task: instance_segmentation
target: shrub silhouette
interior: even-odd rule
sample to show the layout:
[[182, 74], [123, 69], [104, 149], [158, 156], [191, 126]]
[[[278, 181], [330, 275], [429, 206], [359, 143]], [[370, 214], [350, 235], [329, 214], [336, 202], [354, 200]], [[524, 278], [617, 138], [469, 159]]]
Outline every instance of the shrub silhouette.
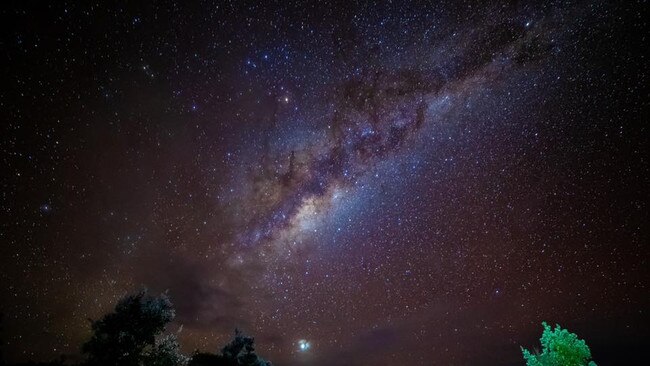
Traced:
[[245, 335], [237, 329], [235, 332], [235, 337], [227, 345], [223, 347], [220, 355], [205, 353], [196, 353], [189, 362], [188, 366], [271, 366], [271, 363], [261, 358], [255, 353], [254, 344], [254, 338]]

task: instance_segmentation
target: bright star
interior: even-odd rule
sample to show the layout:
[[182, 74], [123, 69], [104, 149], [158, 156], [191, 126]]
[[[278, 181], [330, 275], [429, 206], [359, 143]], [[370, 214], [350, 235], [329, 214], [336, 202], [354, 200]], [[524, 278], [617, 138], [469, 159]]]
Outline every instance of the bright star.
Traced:
[[43, 213], [49, 213], [52, 209], [50, 205], [46, 203], [40, 206], [40, 211]]
[[304, 352], [306, 352], [310, 347], [310, 343], [307, 341], [303, 339], [302, 339], [298, 341], [299, 349], [299, 351]]

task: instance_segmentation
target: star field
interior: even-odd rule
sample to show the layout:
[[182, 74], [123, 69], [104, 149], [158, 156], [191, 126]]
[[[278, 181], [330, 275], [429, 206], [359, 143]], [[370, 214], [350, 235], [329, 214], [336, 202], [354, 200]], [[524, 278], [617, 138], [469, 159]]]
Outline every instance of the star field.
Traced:
[[648, 180], [647, 135], [648, 105], [645, 2], [569, 2], [365, 2], [162, 2], [136, 4], [76, 3], [11, 4], [2, 8], [2, 89], [0, 93], [2, 172], [1, 178], [0, 291], [5, 358], [10, 361], [43, 360], [66, 354], [74, 360], [91, 330], [87, 318], [97, 319], [125, 295], [146, 286], [153, 293], [168, 291], [178, 315], [172, 327], [188, 354], [196, 349], [214, 351], [226, 342], [236, 326], [255, 336], [257, 351], [277, 365], [522, 365], [519, 347], [534, 344], [542, 321], [562, 324], [587, 340], [597, 363], [638, 362], [647, 343], [648, 305]]

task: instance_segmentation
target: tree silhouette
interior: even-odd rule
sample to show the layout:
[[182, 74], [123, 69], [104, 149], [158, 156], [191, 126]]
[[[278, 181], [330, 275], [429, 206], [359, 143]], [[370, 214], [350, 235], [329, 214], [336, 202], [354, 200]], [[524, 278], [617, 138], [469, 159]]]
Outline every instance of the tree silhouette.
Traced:
[[205, 353], [196, 353], [189, 362], [188, 366], [271, 366], [270, 362], [264, 360], [255, 353], [254, 342], [254, 338], [245, 335], [236, 328], [234, 338], [227, 345], [222, 348], [220, 355]]
[[189, 359], [180, 352], [180, 346], [175, 336], [169, 335], [156, 342], [156, 346], [150, 349], [145, 351], [143, 359], [143, 365], [150, 366], [175, 366], [186, 365]]
[[[164, 336], [165, 326], [174, 319], [175, 314], [172, 304], [166, 295], [150, 296], [143, 290], [136, 294], [127, 296], [119, 301], [112, 312], [105, 315], [99, 320], [92, 322], [92, 336], [82, 347], [82, 351], [87, 357], [79, 366], [273, 366], [255, 353], [254, 338], [235, 330], [235, 337], [222, 348], [219, 354], [203, 353], [196, 352], [190, 359], [181, 353], [179, 343], [174, 335]], [[11, 366], [58, 366], [71, 365], [64, 356], [49, 362], [37, 362], [29, 361]], [[0, 366], [5, 364], [0, 353]], [[0, 313], [0, 331], [2, 325]]]
[[556, 324], [554, 331], [545, 321], [542, 324], [544, 328], [540, 341], [542, 346], [542, 352], [531, 353], [530, 351], [521, 347], [522, 352], [528, 366], [596, 366], [595, 362], [591, 361], [591, 352], [584, 340], [578, 339], [577, 335], [572, 333]]
[[217, 354], [196, 352], [191, 358], [187, 366], [216, 366], [225, 365], [225, 361], [224, 361], [222, 356]]
[[166, 325], [173, 319], [175, 314], [171, 303], [165, 294], [156, 297], [148, 296], [144, 290], [136, 294], [128, 296], [119, 301], [114, 311], [105, 315], [102, 319], [92, 323], [92, 329], [93, 333], [91, 339], [83, 345], [82, 350], [87, 356], [86, 364], [94, 366], [137, 366], [141, 365], [164, 366], [176, 366], [184, 364], [186, 360], [178, 351], [178, 344], [173, 335], [157, 341], [164, 331]]

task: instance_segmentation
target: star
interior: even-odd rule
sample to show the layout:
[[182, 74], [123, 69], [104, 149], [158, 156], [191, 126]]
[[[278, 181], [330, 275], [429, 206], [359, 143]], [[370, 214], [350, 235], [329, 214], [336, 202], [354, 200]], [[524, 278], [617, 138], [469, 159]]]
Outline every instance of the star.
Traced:
[[311, 344], [306, 340], [302, 339], [298, 341], [298, 349], [300, 352], [304, 352], [308, 351], [311, 347]]

